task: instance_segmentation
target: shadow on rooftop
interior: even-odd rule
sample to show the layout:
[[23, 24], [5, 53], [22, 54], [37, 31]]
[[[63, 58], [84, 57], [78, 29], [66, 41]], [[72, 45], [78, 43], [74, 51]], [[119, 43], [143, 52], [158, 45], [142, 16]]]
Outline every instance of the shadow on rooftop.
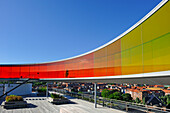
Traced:
[[27, 104], [27, 108], [36, 108], [37, 106], [33, 104], [29, 103]]
[[75, 102], [71, 101], [67, 104], [78, 104]]
[[27, 103], [27, 107], [23, 107], [13, 108], [6, 108], [4, 109], [8, 110], [21, 109], [34, 108], [38, 107], [37, 106], [33, 104], [29, 103]]

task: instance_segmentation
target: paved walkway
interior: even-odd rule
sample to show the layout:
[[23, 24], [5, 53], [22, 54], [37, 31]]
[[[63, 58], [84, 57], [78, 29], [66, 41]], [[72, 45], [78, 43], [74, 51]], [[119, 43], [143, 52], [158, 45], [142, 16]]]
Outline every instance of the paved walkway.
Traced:
[[70, 98], [71, 102], [70, 104], [54, 105], [48, 102], [45, 97], [26, 97], [25, 100], [29, 103], [28, 108], [11, 109], [6, 110], [1, 107], [0, 108], [0, 113], [125, 113], [125, 112], [117, 110], [104, 107], [103, 107], [99, 105], [98, 104], [98, 108], [94, 108], [94, 104], [80, 99]]

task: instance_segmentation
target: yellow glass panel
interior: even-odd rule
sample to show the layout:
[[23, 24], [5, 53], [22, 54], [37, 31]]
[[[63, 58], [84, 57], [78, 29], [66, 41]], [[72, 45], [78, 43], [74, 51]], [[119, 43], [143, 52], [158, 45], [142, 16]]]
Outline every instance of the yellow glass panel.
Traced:
[[135, 47], [122, 52], [122, 73], [123, 75], [130, 74], [143, 73], [143, 66], [142, 51], [142, 45]]
[[142, 52], [143, 48], [142, 50], [143, 45], [142, 47], [141, 32], [141, 26], [139, 26], [133, 30], [122, 38], [121, 40], [121, 44], [122, 56], [121, 54], [122, 60], [122, 73], [123, 75], [130, 74], [142, 73], [143, 71], [143, 63]]
[[144, 70], [145, 74], [147, 72], [152, 72], [153, 70], [153, 49], [152, 42], [147, 43], [143, 44], [143, 54], [144, 66]]
[[170, 59], [169, 61], [170, 55], [170, 20], [170, 13], [169, 15], [170, 9], [170, 3], [168, 0], [168, 3], [167, 3], [162, 7], [154, 14], [147, 20], [142, 24], [142, 37], [144, 45], [144, 52], [143, 50], [144, 58], [144, 72], [150, 72], [165, 71], [170, 70]]
[[130, 54], [131, 60], [130, 69], [131, 73], [130, 71], [131, 74], [143, 73], [143, 60], [142, 56], [143, 58], [142, 51], [143, 50], [142, 47], [144, 46], [140, 45], [131, 49], [130, 50]]
[[131, 62], [130, 53], [130, 49], [122, 51], [121, 58], [122, 58], [121, 63], [122, 61], [122, 75], [129, 74], [130, 70], [129, 71], [130, 67], [129, 69]]
[[142, 24], [142, 33], [143, 43], [147, 42], [154, 39], [166, 34], [170, 31], [170, 2], [167, 3], [162, 7], [154, 14]]
[[121, 37], [121, 50], [124, 51], [122, 50], [127, 50], [127, 49], [135, 47], [141, 44], [142, 44], [141, 35], [141, 26], [136, 27], [138, 28], [133, 29], [130, 33], [126, 34], [122, 39]]
[[153, 47], [153, 71], [163, 71], [170, 70], [170, 58], [169, 60], [170, 56], [170, 33], [167, 34], [162, 36], [157, 39], [152, 41]]

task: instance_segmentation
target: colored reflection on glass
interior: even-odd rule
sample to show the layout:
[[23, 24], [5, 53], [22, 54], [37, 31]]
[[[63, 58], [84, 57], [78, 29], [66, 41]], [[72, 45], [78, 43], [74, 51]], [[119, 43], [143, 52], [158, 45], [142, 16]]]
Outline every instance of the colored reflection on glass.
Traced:
[[144, 57], [143, 55], [144, 63], [144, 73], [148, 72], [152, 72], [161, 71], [170, 70], [170, 59], [169, 61], [170, 55], [170, 51], [169, 53], [170, 47], [170, 25], [170, 14], [169, 16], [170, 8], [170, 2], [169, 2], [161, 8], [146, 21], [142, 24], [142, 30], [143, 46], [144, 46], [143, 49]]
[[121, 38], [112, 43], [105, 47], [92, 53], [81, 56], [75, 58], [62, 61], [52, 62], [40, 64], [8, 65], [0, 65], [0, 78], [35, 78], [33, 79], [42, 78], [71, 78], [90, 77], [113, 76], [127, 75], [132, 74], [136, 74], [152, 72], [165, 71], [170, 70], [170, 51], [169, 53], [170, 47], [170, 14], [169, 16], [170, 10], [170, 3], [169, 1], [155, 13], [146, 20], [141, 24]]
[[115, 42], [107, 46], [107, 76], [121, 75], [121, 39], [120, 39]]
[[94, 53], [94, 75], [95, 77], [100, 76], [106, 76], [107, 74], [107, 48], [105, 48], [107, 47], [103, 48], [95, 52]]

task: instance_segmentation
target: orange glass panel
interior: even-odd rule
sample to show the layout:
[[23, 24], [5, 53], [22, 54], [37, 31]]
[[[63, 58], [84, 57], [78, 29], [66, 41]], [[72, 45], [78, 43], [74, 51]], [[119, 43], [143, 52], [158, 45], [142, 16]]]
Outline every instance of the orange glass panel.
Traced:
[[57, 77], [56, 72], [56, 67], [57, 69], [56, 64], [57, 63], [48, 63], [47, 65], [47, 69], [48, 77], [51, 78], [56, 78]]
[[107, 48], [105, 48], [107, 47], [103, 48], [95, 52], [94, 53], [94, 75], [95, 77], [100, 76], [106, 76], [107, 74]]
[[121, 41], [120, 39], [107, 46], [107, 76], [121, 75]]

